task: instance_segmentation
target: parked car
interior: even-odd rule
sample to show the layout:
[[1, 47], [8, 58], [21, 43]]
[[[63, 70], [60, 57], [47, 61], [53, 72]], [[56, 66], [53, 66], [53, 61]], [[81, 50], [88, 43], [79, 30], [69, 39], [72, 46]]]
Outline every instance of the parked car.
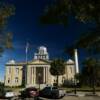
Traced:
[[5, 93], [4, 98], [11, 98], [15, 97], [15, 93], [13, 91], [9, 90], [8, 89]]
[[21, 96], [22, 98], [31, 97], [38, 97], [39, 93], [37, 89], [34, 87], [30, 87], [28, 88], [24, 89], [26, 90], [21, 91]]
[[64, 96], [66, 92], [65, 91], [65, 90], [60, 89], [54, 86], [48, 86], [46, 87], [40, 91], [39, 92], [39, 96], [43, 97], [52, 98], [60, 98]]

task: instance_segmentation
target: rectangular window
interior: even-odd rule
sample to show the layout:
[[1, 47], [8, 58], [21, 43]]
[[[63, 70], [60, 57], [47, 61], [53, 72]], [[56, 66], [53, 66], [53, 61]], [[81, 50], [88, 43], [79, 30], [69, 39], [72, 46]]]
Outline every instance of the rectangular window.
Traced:
[[18, 77], [15, 77], [15, 83], [18, 83]]
[[19, 74], [19, 68], [16, 68], [16, 74]]

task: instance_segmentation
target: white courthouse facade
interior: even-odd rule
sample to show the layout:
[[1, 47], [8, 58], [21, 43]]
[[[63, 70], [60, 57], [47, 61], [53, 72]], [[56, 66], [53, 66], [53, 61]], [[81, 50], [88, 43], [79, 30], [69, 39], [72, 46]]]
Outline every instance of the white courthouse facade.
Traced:
[[[33, 60], [26, 62], [28, 63], [24, 62], [21, 62], [19, 63], [13, 60], [10, 60], [10, 61], [6, 63], [5, 74], [5, 86], [22, 86], [20, 85], [25, 84], [26, 87], [33, 86], [38, 86], [38, 84], [41, 84], [41, 86], [44, 86], [48, 84], [49, 85], [53, 85], [53, 84], [56, 79], [57, 78], [51, 75], [49, 69], [50, 71], [50, 64], [51, 60], [49, 59], [49, 55], [46, 47], [42, 46], [41, 45], [38, 49], [37, 53], [34, 53], [34, 56]], [[59, 84], [61, 84], [66, 80], [72, 81], [74, 80], [75, 70], [75, 65], [74, 61], [73, 61], [70, 59], [65, 62], [65, 74], [60, 76], [59, 79]]]

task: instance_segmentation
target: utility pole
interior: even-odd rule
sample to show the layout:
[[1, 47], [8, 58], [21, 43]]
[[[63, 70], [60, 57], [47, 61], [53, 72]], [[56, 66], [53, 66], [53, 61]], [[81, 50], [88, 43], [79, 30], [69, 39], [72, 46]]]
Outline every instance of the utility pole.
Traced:
[[96, 93], [95, 87], [95, 70], [94, 65], [92, 70], [94, 71], [92, 71], [93, 77], [92, 81], [93, 83], [92, 82], [93, 88], [93, 92], [94, 96], [96, 94], [95, 91]]

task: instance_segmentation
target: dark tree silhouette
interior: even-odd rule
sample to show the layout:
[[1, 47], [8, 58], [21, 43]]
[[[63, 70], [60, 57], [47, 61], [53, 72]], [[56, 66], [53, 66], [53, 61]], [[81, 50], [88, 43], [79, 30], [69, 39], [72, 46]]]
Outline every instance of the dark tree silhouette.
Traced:
[[44, 24], [64, 24], [64, 25], [68, 24], [68, 19], [70, 16], [74, 16], [76, 20], [78, 20], [84, 23], [91, 22], [95, 23], [95, 27], [96, 26], [94, 30], [89, 29], [91, 30], [90, 31], [84, 35], [84, 33], [74, 44], [76, 47], [83, 48], [89, 51], [92, 50], [93, 50], [93, 52], [99, 53], [100, 51], [100, 44], [99, 46], [100, 42], [100, 0], [53, 0], [55, 1], [50, 1], [52, 2], [48, 4], [44, 10], [44, 12], [40, 18], [41, 22]]
[[3, 51], [8, 48], [12, 48], [12, 33], [11, 32], [5, 33], [4, 30], [5, 29], [7, 24], [8, 24], [8, 20], [13, 14], [14, 16], [15, 10], [15, 9], [14, 5], [8, 4], [9, 3], [0, 2], [0, 53], [1, 55]]
[[59, 76], [65, 74], [65, 67], [64, 60], [60, 59], [54, 59], [51, 63], [50, 73], [54, 76], [57, 76], [57, 85], [58, 87], [58, 82]]

